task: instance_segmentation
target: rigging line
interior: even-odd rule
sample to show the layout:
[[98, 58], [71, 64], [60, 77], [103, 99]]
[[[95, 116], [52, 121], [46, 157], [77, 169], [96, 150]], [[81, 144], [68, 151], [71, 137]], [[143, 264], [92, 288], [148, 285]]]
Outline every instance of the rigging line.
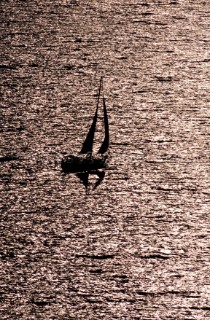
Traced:
[[99, 89], [97, 103], [96, 110], [98, 110], [98, 108], [100, 100], [101, 90], [103, 93], [103, 78], [101, 75], [100, 82]]

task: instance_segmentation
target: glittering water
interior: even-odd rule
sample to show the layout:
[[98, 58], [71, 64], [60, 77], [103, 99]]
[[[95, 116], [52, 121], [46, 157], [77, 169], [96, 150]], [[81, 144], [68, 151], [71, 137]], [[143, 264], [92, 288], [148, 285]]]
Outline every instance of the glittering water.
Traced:
[[[1, 89], [3, 97], [1, 103], [1, 247], [0, 251], [1, 275], [1, 319], [210, 319], [209, 236], [209, 95], [209, 18], [210, 14], [208, 2], [196, 1], [157, 1], [149, 2], [105, 0], [101, 2], [91, 1], [88, 5], [78, 1], [37, 1], [30, 5], [25, 1], [2, 1], [1, 44]], [[97, 189], [92, 190], [96, 177], [90, 176], [88, 193], [76, 175], [63, 175], [60, 168], [61, 159], [65, 153], [76, 153], [80, 150], [95, 111], [96, 96], [101, 75], [104, 75], [104, 88], [109, 116], [111, 141], [109, 162], [104, 179]]]

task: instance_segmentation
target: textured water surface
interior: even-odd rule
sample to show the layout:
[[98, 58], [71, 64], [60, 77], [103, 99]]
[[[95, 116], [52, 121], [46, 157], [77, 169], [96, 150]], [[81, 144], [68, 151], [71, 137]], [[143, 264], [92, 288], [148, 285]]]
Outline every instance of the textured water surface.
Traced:
[[[1, 319], [144, 319], [210, 319], [210, 288], [209, 265], [210, 261], [209, 174], [209, 109], [209, 68], [210, 56], [209, 22], [210, 12], [208, 1], [109, 1], [73, 1], [35, 1], [30, 4], [26, 1], [1, 1], [1, 110], [1, 144], [0, 157], [1, 197], [0, 301]], [[104, 76], [104, 88], [109, 116], [111, 140], [109, 162], [104, 179], [97, 189], [91, 190], [97, 178], [91, 174], [88, 191], [75, 174], [63, 175], [60, 168], [61, 158], [67, 153], [76, 153], [80, 150], [95, 111], [100, 76]]]

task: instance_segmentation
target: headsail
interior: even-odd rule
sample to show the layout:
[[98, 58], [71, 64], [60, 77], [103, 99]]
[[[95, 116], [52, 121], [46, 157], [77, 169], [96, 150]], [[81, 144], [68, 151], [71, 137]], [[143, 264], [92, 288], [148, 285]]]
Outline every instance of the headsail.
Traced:
[[96, 110], [91, 127], [90, 128], [88, 133], [84, 142], [81, 150], [80, 153], [85, 154], [90, 153], [92, 154], [93, 147], [94, 135], [95, 134], [97, 118], [98, 110], [100, 96], [102, 84], [102, 79], [101, 77], [99, 90], [97, 103]]
[[103, 96], [103, 101], [104, 117], [104, 121], [105, 135], [104, 140], [98, 152], [99, 154], [103, 154], [108, 150], [109, 144], [109, 128], [108, 117], [106, 107], [105, 99]]

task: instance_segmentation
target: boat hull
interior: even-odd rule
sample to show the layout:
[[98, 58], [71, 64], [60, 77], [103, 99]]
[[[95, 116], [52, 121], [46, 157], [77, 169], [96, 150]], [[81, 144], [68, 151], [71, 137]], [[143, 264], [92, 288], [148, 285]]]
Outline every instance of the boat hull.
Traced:
[[104, 168], [106, 167], [106, 161], [107, 157], [105, 156], [85, 156], [87, 157], [70, 155], [64, 158], [61, 163], [61, 167], [63, 171], [63, 172], [68, 173], [88, 172], [89, 172]]

